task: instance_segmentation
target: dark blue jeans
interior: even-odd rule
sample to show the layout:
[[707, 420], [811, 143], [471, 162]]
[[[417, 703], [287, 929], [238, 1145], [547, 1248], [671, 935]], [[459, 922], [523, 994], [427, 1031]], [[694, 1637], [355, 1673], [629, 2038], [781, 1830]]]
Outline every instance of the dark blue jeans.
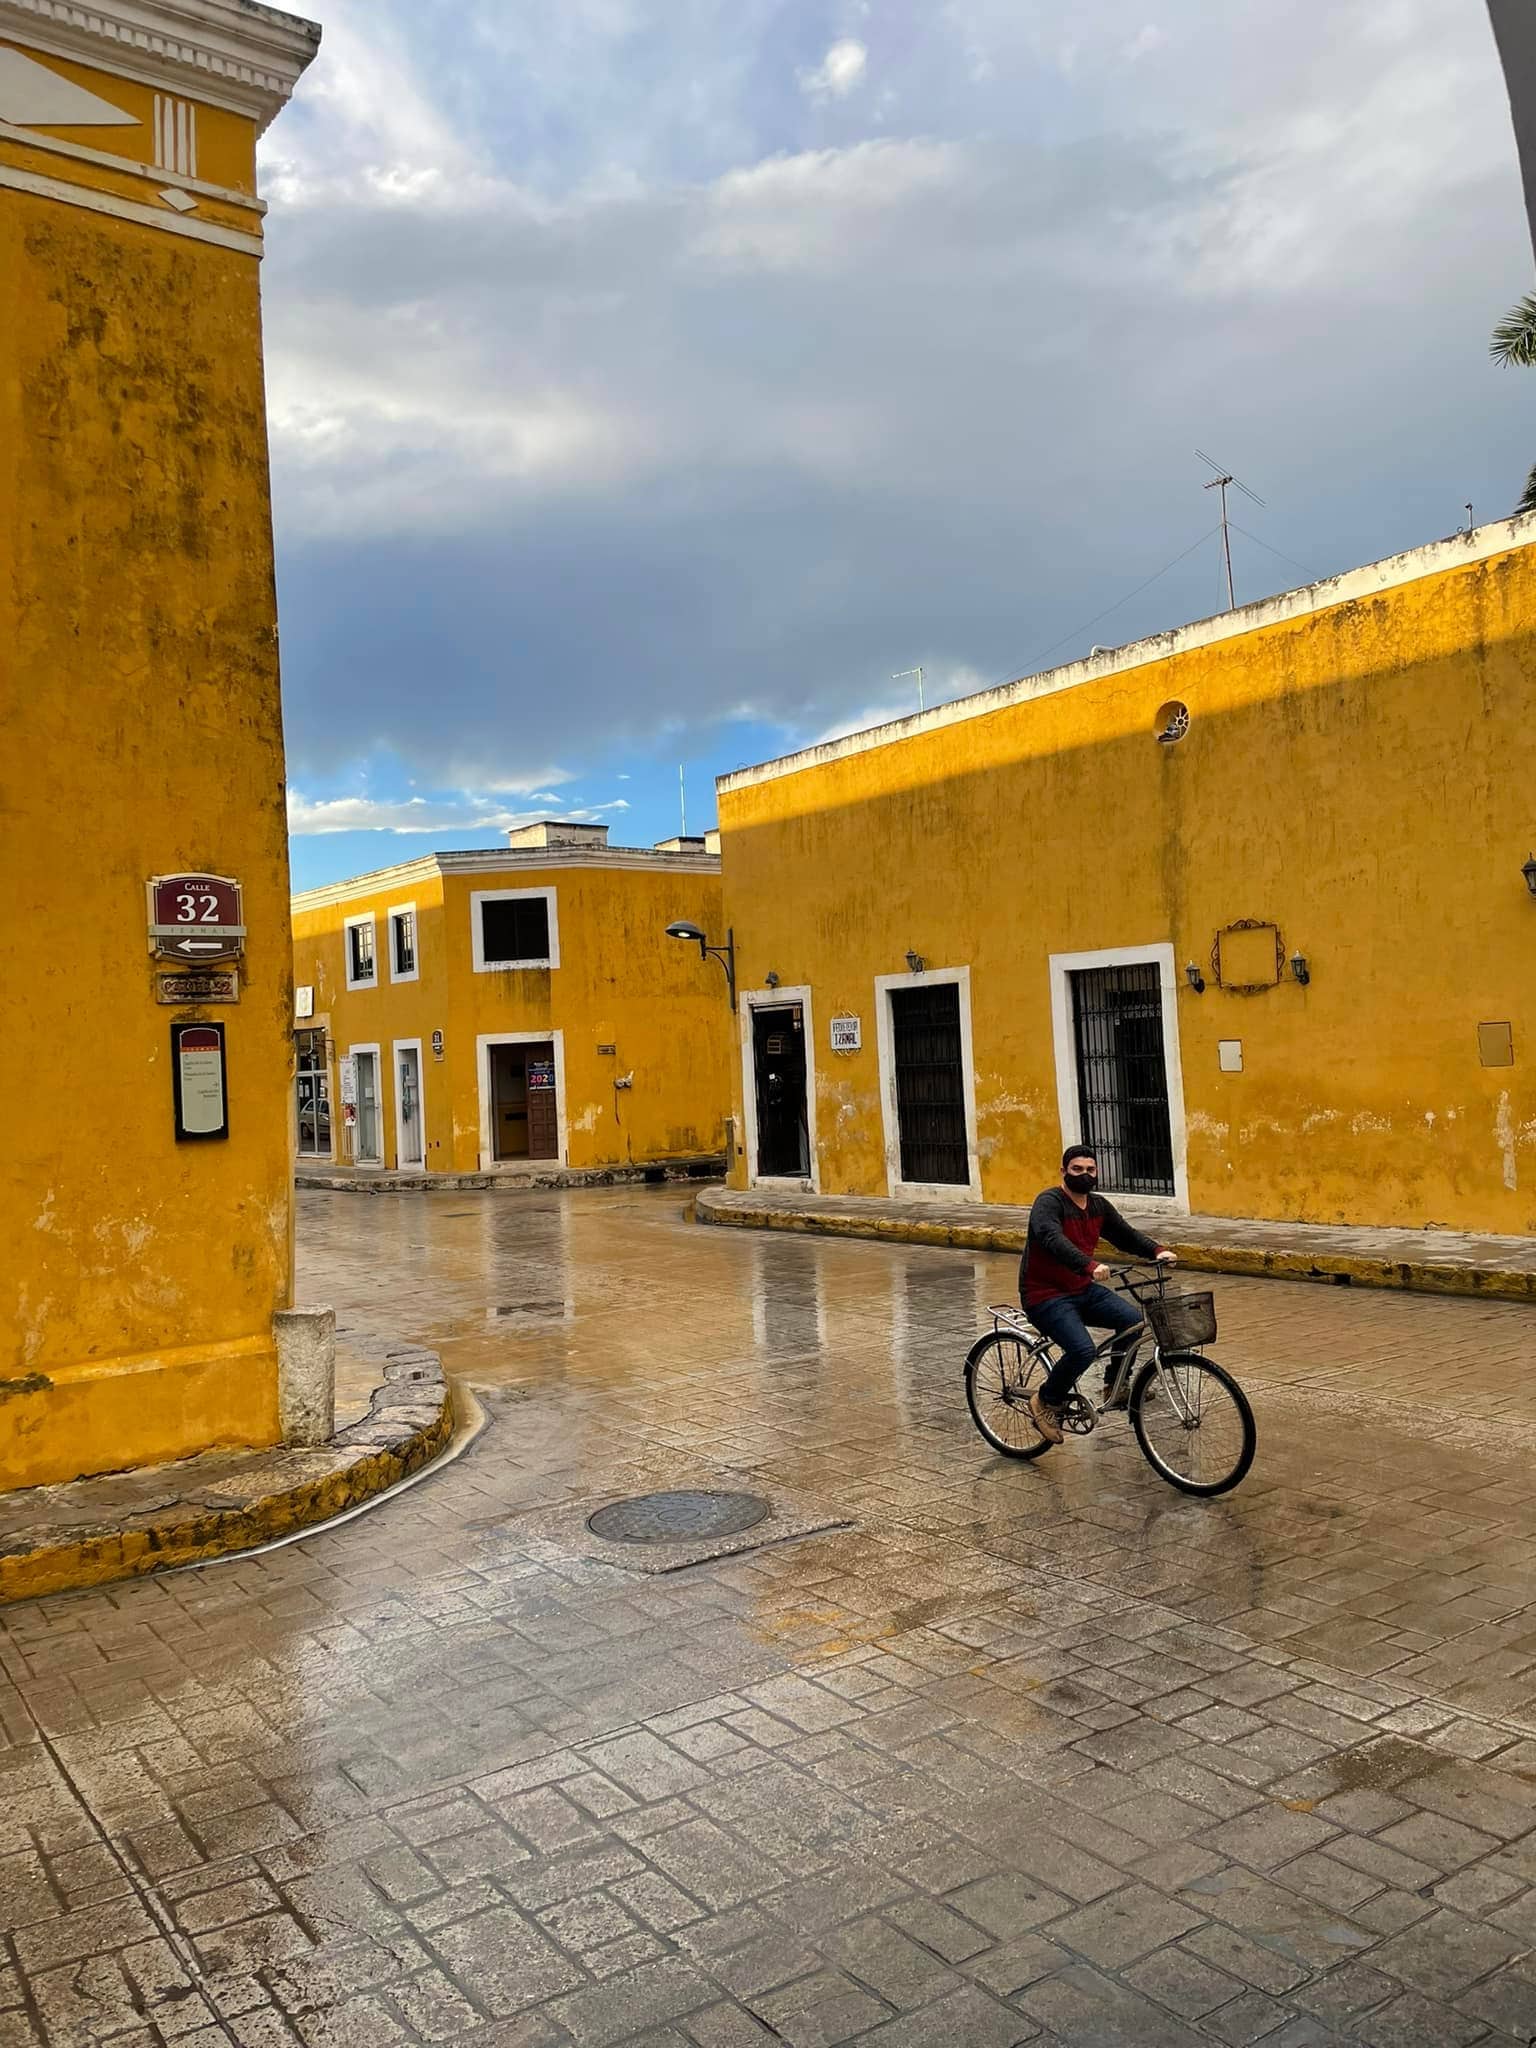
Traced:
[[[1029, 1307], [1026, 1314], [1038, 1329], [1058, 1346], [1062, 1355], [1040, 1388], [1041, 1399], [1054, 1406], [1061, 1406], [1092, 1359], [1096, 1346], [1090, 1328], [1126, 1331], [1143, 1324], [1142, 1312], [1124, 1295], [1096, 1282], [1081, 1293], [1057, 1297]], [[1123, 1348], [1115, 1346], [1116, 1357]]]

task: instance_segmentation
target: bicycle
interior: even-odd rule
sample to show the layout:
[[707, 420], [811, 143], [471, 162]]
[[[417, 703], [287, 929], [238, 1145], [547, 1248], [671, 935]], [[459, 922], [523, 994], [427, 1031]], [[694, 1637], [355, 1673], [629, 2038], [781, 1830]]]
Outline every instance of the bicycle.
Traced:
[[[1237, 1487], [1250, 1468], [1256, 1449], [1256, 1428], [1249, 1403], [1237, 1381], [1201, 1349], [1217, 1335], [1214, 1301], [1209, 1291], [1168, 1295], [1166, 1267], [1148, 1267], [1152, 1280], [1132, 1277], [1146, 1262], [1135, 1262], [1113, 1286], [1136, 1302], [1145, 1319], [1113, 1367], [1103, 1402], [1095, 1403], [1081, 1388], [1095, 1366], [1105, 1362], [1123, 1333], [1111, 1332], [1102, 1340], [1060, 1415], [1063, 1429], [1086, 1436], [1130, 1388], [1125, 1404], [1139, 1447], [1160, 1478], [1186, 1494], [1211, 1498]], [[996, 1304], [989, 1309], [994, 1328], [974, 1343], [964, 1364], [967, 1402], [978, 1433], [1003, 1456], [1029, 1460], [1053, 1447], [1038, 1434], [1029, 1412], [1029, 1400], [1059, 1356], [1056, 1347], [1016, 1308]], [[1137, 1371], [1138, 1355], [1150, 1330], [1152, 1355]]]

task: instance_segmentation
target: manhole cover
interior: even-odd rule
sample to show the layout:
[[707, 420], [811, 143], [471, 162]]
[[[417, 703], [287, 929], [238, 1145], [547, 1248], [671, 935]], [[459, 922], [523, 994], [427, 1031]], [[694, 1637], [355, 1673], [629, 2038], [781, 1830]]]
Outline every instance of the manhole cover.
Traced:
[[603, 1507], [588, 1518], [587, 1528], [602, 1540], [626, 1543], [647, 1544], [728, 1537], [752, 1529], [770, 1513], [769, 1501], [748, 1492], [672, 1491], [625, 1499]]

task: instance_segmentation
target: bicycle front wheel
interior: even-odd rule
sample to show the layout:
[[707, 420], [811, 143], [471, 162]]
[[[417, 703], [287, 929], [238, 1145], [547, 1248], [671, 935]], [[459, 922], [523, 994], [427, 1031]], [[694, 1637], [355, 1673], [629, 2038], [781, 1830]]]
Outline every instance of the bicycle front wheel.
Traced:
[[1013, 1458], [1034, 1459], [1052, 1446], [1037, 1432], [1028, 1409], [1029, 1394], [1044, 1381], [1045, 1367], [1038, 1354], [1019, 1337], [1000, 1330], [980, 1338], [968, 1355], [965, 1368], [965, 1390], [970, 1413], [978, 1431], [997, 1452]]
[[1236, 1380], [1215, 1362], [1194, 1353], [1169, 1353], [1144, 1365], [1130, 1392], [1130, 1416], [1140, 1449], [1160, 1476], [1180, 1491], [1200, 1497], [1218, 1496], [1239, 1484], [1251, 1466], [1256, 1446], [1256, 1428], [1250, 1405]]

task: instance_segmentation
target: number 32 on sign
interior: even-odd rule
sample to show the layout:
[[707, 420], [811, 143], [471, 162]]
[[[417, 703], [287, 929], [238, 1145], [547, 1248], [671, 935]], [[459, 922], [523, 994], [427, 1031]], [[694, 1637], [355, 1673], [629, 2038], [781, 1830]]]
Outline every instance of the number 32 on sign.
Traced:
[[196, 873], [153, 876], [148, 885], [150, 952], [191, 965], [236, 957], [244, 951], [245, 931], [240, 883], [232, 878]]

